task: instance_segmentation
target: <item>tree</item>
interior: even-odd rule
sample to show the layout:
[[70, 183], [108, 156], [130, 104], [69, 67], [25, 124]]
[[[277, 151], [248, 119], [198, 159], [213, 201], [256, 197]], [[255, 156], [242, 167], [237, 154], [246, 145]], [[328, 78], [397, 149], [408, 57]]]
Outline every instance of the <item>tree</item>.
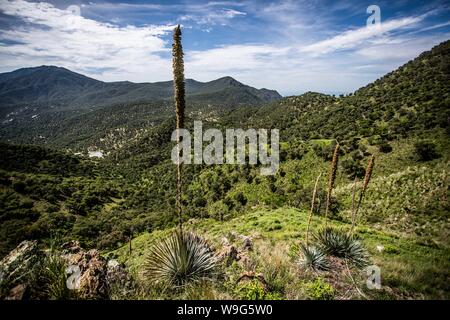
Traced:
[[415, 152], [417, 155], [420, 161], [427, 161], [438, 158], [440, 156], [439, 155], [436, 149], [436, 145], [432, 142], [427, 140], [419, 140], [421, 141], [417, 141], [414, 145]]
[[392, 146], [385, 140], [384, 140], [379, 144], [379, 148], [380, 152], [387, 153], [391, 152], [392, 150]]

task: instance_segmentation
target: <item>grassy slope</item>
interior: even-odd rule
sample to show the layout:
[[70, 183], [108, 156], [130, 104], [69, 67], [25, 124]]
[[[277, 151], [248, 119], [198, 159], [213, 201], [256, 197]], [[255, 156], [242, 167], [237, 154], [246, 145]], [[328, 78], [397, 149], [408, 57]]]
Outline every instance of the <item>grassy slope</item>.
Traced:
[[[448, 200], [448, 172], [449, 154], [445, 147], [445, 135], [433, 132], [441, 157], [433, 161], [417, 162], [412, 151], [414, 139], [406, 139], [392, 142], [393, 152], [380, 154], [375, 146], [368, 146], [377, 156], [375, 170], [359, 215], [358, 235], [362, 238], [373, 258], [373, 263], [381, 268], [383, 291], [364, 290], [364, 274], [359, 274], [358, 286], [368, 298], [416, 298], [420, 299], [435, 298], [449, 298], [450, 248], [448, 241], [449, 219]], [[278, 275], [280, 284], [279, 297], [291, 299], [311, 297], [303, 290], [312, 279], [300, 272], [296, 266], [296, 251], [300, 241], [304, 239], [308, 211], [287, 206], [271, 210], [275, 197], [283, 197], [283, 194], [269, 195], [265, 179], [258, 183], [240, 183], [230, 192], [242, 191], [248, 200], [245, 213], [225, 222], [209, 219], [193, 219], [188, 222], [189, 228], [206, 237], [220, 250], [223, 237], [231, 238], [230, 233], [253, 236], [256, 249], [252, 256], [252, 268], [265, 274], [273, 272], [273, 268], [289, 270], [288, 276]], [[282, 163], [280, 169], [286, 173], [278, 183], [280, 187], [289, 180], [296, 179], [300, 185], [310, 185], [319, 172], [323, 172], [322, 190], [326, 184], [327, 163], [311, 150], [299, 160], [289, 160]], [[112, 253], [143, 281], [142, 272], [145, 266], [145, 258], [154, 242], [170, 232], [171, 228], [142, 234], [132, 241], [133, 250], [130, 257], [127, 245]], [[352, 183], [339, 166], [337, 184], [334, 194], [339, 204], [339, 210], [334, 215], [333, 226], [349, 228]], [[215, 294], [194, 298], [239, 298], [235, 291], [235, 285], [221, 286], [215, 284], [205, 292], [213, 290]], [[357, 292], [350, 296], [344, 292], [353, 286], [348, 279], [341, 279], [337, 282], [324, 275], [335, 287], [336, 293], [335, 298], [363, 298]], [[231, 267], [224, 272], [231, 278], [245, 269]], [[315, 216], [312, 229], [317, 229], [323, 222], [323, 216]], [[144, 298], [165, 298], [157, 292]], [[375, 248], [380, 245], [385, 248], [381, 253]]]
[[[373, 263], [381, 267], [381, 272], [383, 289], [376, 292], [365, 289], [364, 282], [357, 282], [358, 287], [370, 298], [449, 298], [448, 281], [450, 266], [449, 260], [450, 252], [448, 248], [437, 248], [425, 245], [419, 241], [408, 239], [395, 232], [384, 232], [365, 227], [359, 227], [357, 233], [364, 241], [372, 256]], [[221, 240], [232, 232], [253, 237], [255, 250], [250, 257], [255, 269], [268, 276], [270, 265], [276, 264], [277, 259], [281, 260], [284, 267], [290, 270], [290, 277], [280, 276], [282, 298], [308, 298], [308, 295], [295, 295], [292, 291], [294, 286], [301, 293], [308, 277], [301, 274], [296, 265], [296, 249], [305, 234], [308, 212], [291, 208], [280, 208], [275, 210], [265, 209], [259, 209], [242, 216], [223, 223], [211, 219], [203, 220], [190, 220], [189, 228], [206, 237], [217, 249], [221, 248]], [[130, 257], [127, 245], [112, 253], [143, 281], [142, 271], [145, 265], [145, 258], [152, 244], [156, 241], [170, 232], [170, 230], [145, 233], [134, 239], [132, 243], [133, 250]], [[236, 297], [232, 288], [213, 284], [216, 288], [215, 298]], [[315, 217], [313, 223], [313, 229], [317, 229], [323, 222], [323, 218]], [[379, 252], [376, 248], [379, 244], [385, 247], [384, 252]], [[334, 226], [345, 227], [343, 223], [332, 221]], [[345, 294], [336, 288], [337, 297]], [[286, 278], [292, 280], [283, 283]], [[234, 241], [239, 245], [239, 240]], [[228, 274], [230, 270], [224, 270]]]

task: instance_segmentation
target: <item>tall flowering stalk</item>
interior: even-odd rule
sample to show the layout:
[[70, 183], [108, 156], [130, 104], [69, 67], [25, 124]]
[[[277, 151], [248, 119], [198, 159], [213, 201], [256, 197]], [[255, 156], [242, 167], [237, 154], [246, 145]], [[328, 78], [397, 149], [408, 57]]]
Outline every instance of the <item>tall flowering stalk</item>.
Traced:
[[[172, 50], [173, 62], [173, 74], [174, 94], [174, 98], [176, 113], [176, 129], [178, 130], [184, 128], [185, 118], [185, 92], [184, 71], [183, 50], [181, 42], [181, 34], [182, 36], [180, 25], [179, 25], [174, 29]], [[181, 155], [180, 145], [181, 139], [180, 133], [178, 136], [178, 148], [177, 152], [178, 156], [177, 167], [177, 197], [176, 199], [180, 233], [183, 229], [182, 222], [182, 206], [181, 202], [182, 186], [182, 168], [180, 159]]]
[[310, 226], [314, 210], [317, 196], [318, 184], [322, 173], [320, 173], [317, 178], [315, 182], [311, 203], [311, 208], [308, 220], [306, 233], [306, 237], [305, 241], [306, 245], [308, 245], [308, 241]]
[[376, 156], [372, 155], [368, 163], [362, 187], [361, 188], [359, 199], [355, 210], [353, 215], [352, 224], [350, 231], [351, 232], [353, 232], [353, 230], [356, 224], [357, 216], [363, 198], [366, 190], [371, 179], [375, 162], [375, 157]]
[[327, 223], [327, 219], [329, 208], [331, 201], [332, 189], [333, 191], [334, 184], [336, 177], [337, 168], [339, 156], [339, 150], [340, 146], [341, 145], [337, 144], [336, 145], [333, 155], [332, 161], [330, 165], [330, 170], [329, 175], [328, 186], [326, 202], [325, 217], [325, 227]]
[[353, 224], [355, 208], [356, 192], [356, 187], [358, 179], [356, 175], [353, 182], [352, 192], [352, 196], [351, 213], [351, 220]]

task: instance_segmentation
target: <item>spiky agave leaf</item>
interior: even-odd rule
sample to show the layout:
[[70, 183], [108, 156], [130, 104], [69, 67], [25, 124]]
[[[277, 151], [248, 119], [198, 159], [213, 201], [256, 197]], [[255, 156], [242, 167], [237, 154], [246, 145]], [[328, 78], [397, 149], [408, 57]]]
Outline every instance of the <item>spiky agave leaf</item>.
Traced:
[[314, 236], [315, 240], [316, 240], [323, 251], [327, 254], [333, 256], [340, 257], [344, 257], [348, 239], [345, 233], [339, 230], [330, 227], [326, 227], [318, 231]]
[[350, 263], [356, 267], [361, 269], [369, 265], [370, 263], [370, 256], [368, 252], [364, 246], [362, 242], [356, 239], [353, 238], [349, 241], [345, 257]]
[[303, 268], [312, 270], [317, 271], [324, 270], [328, 270], [330, 267], [325, 253], [318, 247], [311, 245], [300, 244], [301, 258], [300, 256], [299, 265]]
[[369, 264], [369, 255], [362, 242], [353, 236], [341, 230], [328, 227], [321, 230], [315, 234], [315, 238], [323, 252], [329, 255], [345, 259], [358, 268], [363, 268]]
[[178, 287], [193, 282], [212, 278], [215, 273], [217, 261], [213, 251], [204, 239], [190, 232], [177, 232], [155, 244], [148, 258], [145, 273], [150, 281], [156, 283], [162, 283], [174, 287]]

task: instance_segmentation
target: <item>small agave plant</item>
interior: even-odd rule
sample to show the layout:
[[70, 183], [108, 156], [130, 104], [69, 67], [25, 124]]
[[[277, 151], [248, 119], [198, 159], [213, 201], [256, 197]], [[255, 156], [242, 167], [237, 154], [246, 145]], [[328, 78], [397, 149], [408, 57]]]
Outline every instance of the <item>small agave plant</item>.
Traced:
[[325, 253], [317, 246], [311, 245], [300, 244], [300, 250], [301, 254], [299, 262], [300, 267], [311, 270], [316, 271], [322, 271], [329, 270], [330, 266]]
[[145, 272], [147, 277], [151, 282], [164, 284], [173, 287], [180, 287], [198, 281], [212, 279], [216, 273], [217, 265], [218, 261], [212, 249], [204, 239], [190, 232], [182, 232], [176, 231], [173, 234], [154, 245], [148, 258]]
[[328, 227], [317, 232], [314, 237], [320, 248], [325, 254], [348, 260], [352, 264], [356, 267], [363, 268], [369, 264], [369, 255], [362, 242], [353, 236], [341, 230]]

